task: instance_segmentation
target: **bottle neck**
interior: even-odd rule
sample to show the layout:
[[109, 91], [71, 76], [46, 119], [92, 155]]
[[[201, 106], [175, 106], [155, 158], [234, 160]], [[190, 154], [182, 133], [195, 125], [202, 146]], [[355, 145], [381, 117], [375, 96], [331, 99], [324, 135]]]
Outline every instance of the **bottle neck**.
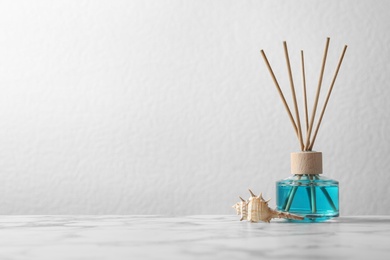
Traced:
[[299, 180], [317, 180], [321, 178], [320, 174], [294, 174], [294, 179]]

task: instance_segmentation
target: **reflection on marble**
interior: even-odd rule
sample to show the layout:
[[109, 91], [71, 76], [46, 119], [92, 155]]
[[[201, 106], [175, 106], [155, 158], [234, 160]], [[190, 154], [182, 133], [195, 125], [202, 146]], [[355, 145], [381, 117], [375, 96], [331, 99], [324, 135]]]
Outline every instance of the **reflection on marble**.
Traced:
[[283, 220], [275, 220], [270, 223], [259, 223], [239, 222], [237, 216], [197, 216], [175, 217], [151, 216], [0, 216], [0, 259], [138, 259], [313, 259], [387, 259], [390, 255], [389, 239], [390, 235], [390, 216], [341, 217], [325, 223], [290, 223]]

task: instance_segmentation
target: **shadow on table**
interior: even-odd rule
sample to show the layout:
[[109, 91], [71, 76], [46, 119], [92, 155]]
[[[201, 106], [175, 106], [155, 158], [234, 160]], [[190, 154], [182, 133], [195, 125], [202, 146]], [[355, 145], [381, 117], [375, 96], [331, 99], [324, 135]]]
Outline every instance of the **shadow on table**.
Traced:
[[390, 223], [390, 216], [371, 216], [367, 215], [369, 216], [348, 216], [336, 218], [335, 219], [330, 221], [330, 222], [343, 223], [368, 223], [366, 222], [373, 223]]

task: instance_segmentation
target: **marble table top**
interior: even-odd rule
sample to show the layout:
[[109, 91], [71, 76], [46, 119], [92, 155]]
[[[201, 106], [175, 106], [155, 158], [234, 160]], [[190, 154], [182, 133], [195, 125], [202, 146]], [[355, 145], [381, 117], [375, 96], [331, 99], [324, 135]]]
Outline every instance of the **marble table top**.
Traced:
[[251, 223], [238, 220], [238, 216], [218, 216], [214, 215], [174, 217], [158, 216], [121, 216], [0, 216], [0, 259], [95, 259], [215, 259], [354, 259], [390, 259], [390, 216], [375, 216], [341, 217], [325, 223], [291, 223], [276, 219], [270, 223]]

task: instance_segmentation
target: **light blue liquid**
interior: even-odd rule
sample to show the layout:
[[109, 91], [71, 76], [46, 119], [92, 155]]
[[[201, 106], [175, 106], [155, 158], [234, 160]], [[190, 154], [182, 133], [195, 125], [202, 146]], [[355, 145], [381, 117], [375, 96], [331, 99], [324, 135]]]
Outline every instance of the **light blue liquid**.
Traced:
[[304, 222], [318, 222], [325, 221], [330, 218], [339, 216], [339, 183], [334, 180], [328, 179], [319, 175], [293, 175], [295, 176], [276, 182], [277, 198], [277, 209], [280, 211], [286, 211], [291, 213], [300, 215], [305, 217]]

